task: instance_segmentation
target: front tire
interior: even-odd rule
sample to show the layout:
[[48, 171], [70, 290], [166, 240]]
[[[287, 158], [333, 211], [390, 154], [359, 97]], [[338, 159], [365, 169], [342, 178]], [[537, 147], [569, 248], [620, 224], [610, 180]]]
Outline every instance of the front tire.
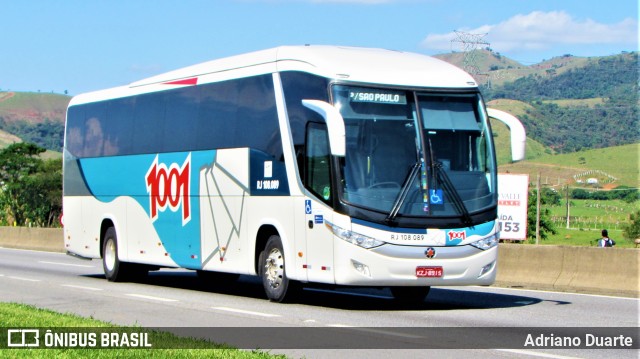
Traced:
[[283, 248], [279, 235], [272, 235], [268, 240], [266, 245], [259, 257], [258, 265], [260, 274], [265, 292], [269, 300], [273, 302], [281, 302], [290, 301], [294, 297], [298, 287], [298, 283], [289, 280], [286, 274], [285, 259]]

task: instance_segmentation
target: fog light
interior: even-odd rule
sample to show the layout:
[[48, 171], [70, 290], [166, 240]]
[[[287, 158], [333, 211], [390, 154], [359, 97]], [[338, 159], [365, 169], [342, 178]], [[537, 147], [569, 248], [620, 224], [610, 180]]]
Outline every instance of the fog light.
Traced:
[[370, 271], [368, 266], [364, 264], [359, 262], [352, 259], [352, 261], [351, 259], [352, 264], [356, 270], [356, 271], [365, 276], [370, 277], [371, 277]]
[[478, 277], [479, 278], [481, 277], [492, 270], [495, 264], [495, 261], [491, 263], [487, 265], [486, 265], [482, 268], [480, 273]]

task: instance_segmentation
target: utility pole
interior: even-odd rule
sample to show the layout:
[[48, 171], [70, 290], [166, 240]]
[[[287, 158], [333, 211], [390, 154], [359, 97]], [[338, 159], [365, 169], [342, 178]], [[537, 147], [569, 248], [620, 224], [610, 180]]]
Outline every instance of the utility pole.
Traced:
[[536, 245], [540, 244], [539, 243], [540, 235], [540, 213], [541, 201], [540, 180], [540, 173], [539, 171], [537, 175], [536, 186], [537, 190], [536, 207]]
[[570, 227], [570, 212], [569, 193], [569, 185], [567, 182], [566, 189], [566, 229], [569, 229]]

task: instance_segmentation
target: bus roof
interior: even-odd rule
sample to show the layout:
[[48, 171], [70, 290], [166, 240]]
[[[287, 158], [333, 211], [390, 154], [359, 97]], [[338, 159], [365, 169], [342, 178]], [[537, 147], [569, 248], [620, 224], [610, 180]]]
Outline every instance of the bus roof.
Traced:
[[475, 80], [466, 72], [444, 61], [420, 54], [383, 49], [317, 45], [285, 46], [224, 58], [190, 66], [134, 82], [128, 85], [78, 96], [69, 105], [168, 89], [175, 87], [186, 86], [267, 73], [286, 71], [304, 71], [328, 78], [363, 83], [396, 86], [445, 88], [477, 88]]

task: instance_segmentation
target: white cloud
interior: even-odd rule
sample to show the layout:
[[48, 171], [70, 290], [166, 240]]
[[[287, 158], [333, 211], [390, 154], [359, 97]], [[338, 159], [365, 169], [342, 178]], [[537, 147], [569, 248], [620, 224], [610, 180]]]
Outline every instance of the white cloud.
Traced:
[[[558, 45], [572, 45], [633, 44], [637, 47], [638, 39], [638, 21], [632, 18], [628, 18], [618, 23], [612, 24], [602, 24], [590, 19], [578, 20], [563, 11], [555, 11], [549, 12], [535, 11], [526, 15], [518, 14], [500, 23], [493, 25], [484, 25], [474, 29], [459, 29], [469, 33], [478, 34], [489, 33], [483, 40], [490, 42], [490, 47], [500, 52], [524, 50], [539, 50], [548, 49]], [[430, 34], [423, 40], [422, 47], [435, 50], [452, 50], [451, 40], [457, 38], [454, 32], [443, 34]], [[460, 49], [454, 46], [454, 50]]]

